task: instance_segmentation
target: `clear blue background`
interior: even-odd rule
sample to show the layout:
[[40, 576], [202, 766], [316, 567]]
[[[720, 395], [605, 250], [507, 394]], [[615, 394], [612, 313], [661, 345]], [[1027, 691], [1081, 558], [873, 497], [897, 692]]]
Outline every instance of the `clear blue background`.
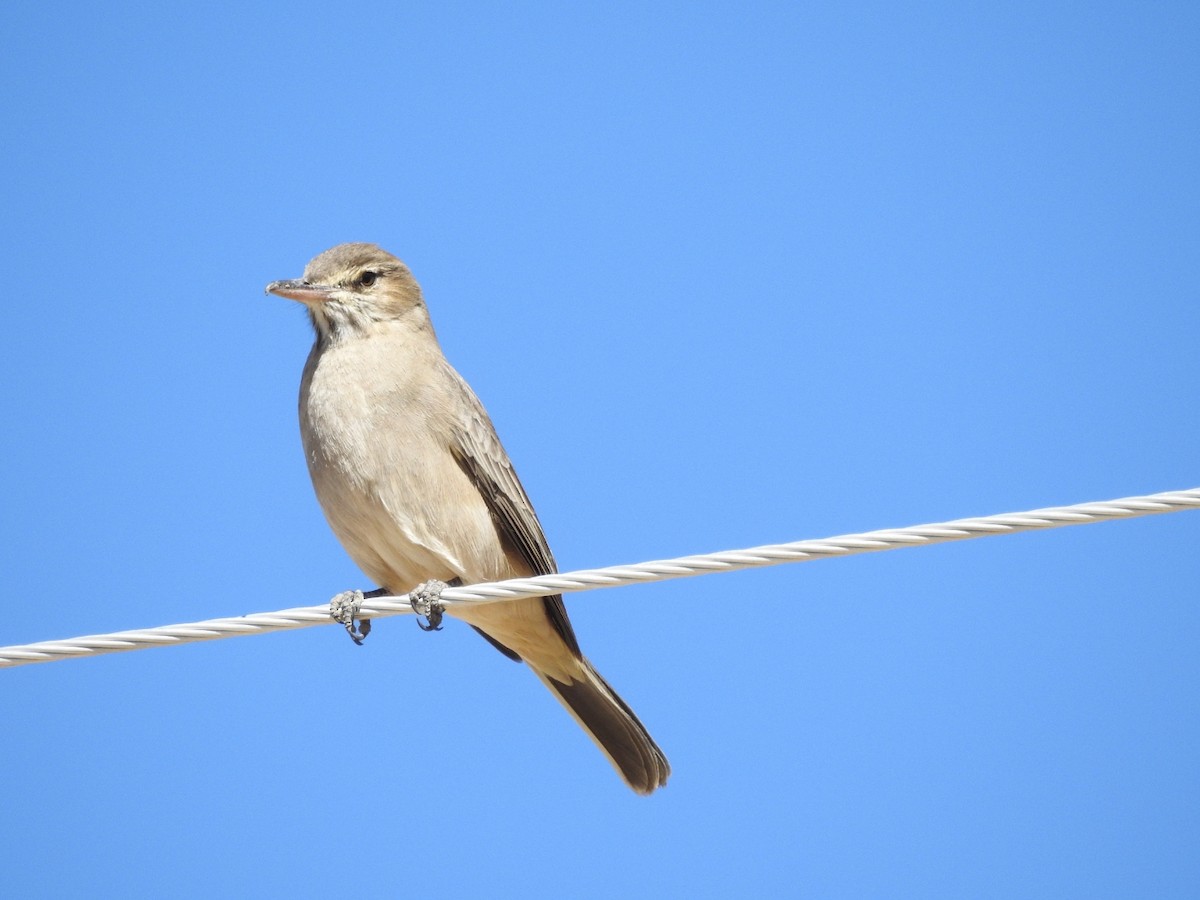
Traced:
[[[261, 291], [339, 241], [376, 241], [405, 258], [421, 280], [445, 349], [491, 410], [565, 570], [1197, 486], [1200, 195], [1200, 12], [1194, 2], [1090, 4], [343, 4], [3, 6], [0, 16], [3, 311], [0, 560], [8, 644], [320, 603], [365, 581], [332, 537], [312, 496], [298, 443], [294, 397], [310, 338], [301, 308]], [[461, 626], [423, 636], [410, 618], [383, 621], [362, 649], [333, 627], [0, 671], [0, 895], [281, 896], [1195, 896], [1200, 890], [1200, 512], [1182, 514], [581, 595], [568, 601], [585, 649], [651, 728], [675, 766], [670, 786], [649, 800], [633, 796], [538, 683]]]

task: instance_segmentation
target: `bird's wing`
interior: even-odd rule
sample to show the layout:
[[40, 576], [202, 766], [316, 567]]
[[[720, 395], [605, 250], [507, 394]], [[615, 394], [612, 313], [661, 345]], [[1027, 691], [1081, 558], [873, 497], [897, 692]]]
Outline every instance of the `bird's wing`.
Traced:
[[[459, 379], [470, 401], [470, 413], [457, 428], [451, 449], [459, 465], [471, 480], [485, 501], [507, 551], [524, 561], [534, 575], [551, 574], [557, 571], [556, 564], [534, 509], [505, 451], [485, 410], [464, 382]], [[582, 656], [560, 594], [543, 598], [548, 619], [576, 656]], [[508, 655], [516, 657], [513, 652], [485, 633], [485, 637]]]

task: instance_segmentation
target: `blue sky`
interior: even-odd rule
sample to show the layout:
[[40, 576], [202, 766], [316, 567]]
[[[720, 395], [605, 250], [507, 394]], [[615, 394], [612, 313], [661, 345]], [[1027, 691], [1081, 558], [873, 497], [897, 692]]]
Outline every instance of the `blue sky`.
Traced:
[[[323, 523], [299, 452], [295, 393], [310, 337], [301, 309], [261, 290], [333, 243], [374, 240], [406, 259], [423, 285], [444, 350], [488, 406], [566, 570], [1197, 486], [1200, 14], [1194, 4], [387, 4], [159, 6], [4, 6], [1, 235], [9, 339], [1, 356], [0, 569], [8, 602], [0, 645], [313, 604], [365, 582]], [[90, 895], [429, 896], [1194, 896], [1200, 888], [1199, 513], [1181, 514], [580, 595], [568, 602], [584, 650], [644, 719], [675, 767], [669, 787], [649, 799], [633, 796], [538, 683], [461, 626], [426, 636], [407, 618], [381, 621], [363, 649], [332, 627], [0, 672], [4, 770], [0, 894], [15, 897]]]

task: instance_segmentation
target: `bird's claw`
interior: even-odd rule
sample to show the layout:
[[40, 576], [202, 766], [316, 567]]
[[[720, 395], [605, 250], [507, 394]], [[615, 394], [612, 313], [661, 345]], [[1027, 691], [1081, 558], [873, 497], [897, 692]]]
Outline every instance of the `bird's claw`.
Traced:
[[333, 619], [344, 626], [351, 638], [357, 645], [361, 645], [371, 630], [371, 621], [358, 619], [365, 594], [360, 590], [353, 590], [343, 592], [333, 597], [330, 603], [330, 614]]
[[[418, 626], [424, 631], [433, 631], [440, 630], [444, 612], [444, 608], [440, 601], [442, 591], [447, 587], [446, 583], [436, 580], [430, 580], [418, 586], [408, 594], [410, 603], [414, 612], [418, 617]], [[422, 623], [419, 617], [424, 617], [428, 624]]]

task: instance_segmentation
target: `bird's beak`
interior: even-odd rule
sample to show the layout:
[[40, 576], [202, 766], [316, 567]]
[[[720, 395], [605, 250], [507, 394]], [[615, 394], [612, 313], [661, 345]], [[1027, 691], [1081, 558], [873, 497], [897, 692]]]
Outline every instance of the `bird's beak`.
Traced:
[[334, 289], [329, 286], [311, 284], [301, 280], [282, 280], [272, 282], [265, 287], [266, 292], [290, 299], [309, 305], [319, 305], [326, 301]]

